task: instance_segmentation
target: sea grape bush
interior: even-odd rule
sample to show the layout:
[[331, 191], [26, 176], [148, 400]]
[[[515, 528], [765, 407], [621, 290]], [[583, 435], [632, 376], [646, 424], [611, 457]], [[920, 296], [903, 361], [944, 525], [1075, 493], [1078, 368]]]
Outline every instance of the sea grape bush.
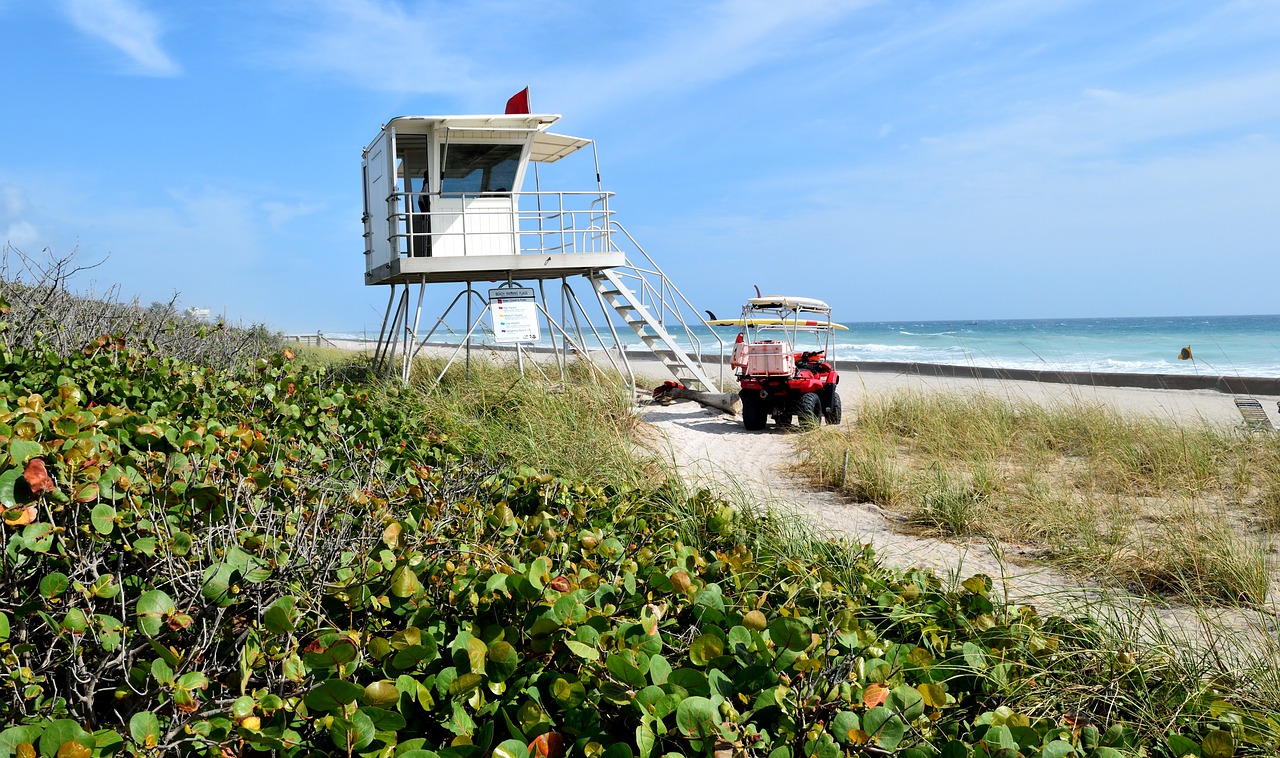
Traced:
[[[419, 399], [394, 389], [340, 383], [279, 353], [240, 373], [192, 365], [117, 337], [103, 337], [67, 357], [31, 348], [7, 352], [0, 373], [0, 487], [4, 549], [0, 575], [0, 755], [352, 755], [457, 758], [623, 758], [692, 755], [836, 758], [841, 755], [1098, 757], [1141, 754], [1221, 756], [1274, 749], [1275, 721], [1220, 697], [1206, 700], [1204, 718], [1155, 736], [1129, 727], [1123, 692], [1161, 693], [1158, 659], [1105, 649], [1087, 626], [998, 603], [985, 576], [951, 589], [926, 572], [885, 572], [865, 549], [852, 555], [853, 572], [772, 552], [732, 507], [702, 492], [685, 504], [684, 519], [639, 490], [558, 479], [512, 461], [478, 461], [419, 423]], [[1035, 679], [1061, 669], [1099, 672], [1098, 687], [1081, 693], [1070, 713], [1038, 701]]]

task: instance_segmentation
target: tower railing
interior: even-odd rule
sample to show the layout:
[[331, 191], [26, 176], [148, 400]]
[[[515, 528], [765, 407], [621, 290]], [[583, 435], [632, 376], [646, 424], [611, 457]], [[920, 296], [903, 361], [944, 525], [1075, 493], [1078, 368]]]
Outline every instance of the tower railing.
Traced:
[[614, 269], [663, 328], [670, 332], [669, 325], [678, 325], [692, 348], [689, 354], [702, 365], [711, 354], [712, 343], [703, 341], [692, 328], [690, 324], [702, 324], [714, 339], [714, 354], [718, 357], [719, 373], [716, 380], [723, 385], [725, 342], [700, 314], [698, 310], [626, 228], [611, 218], [609, 227], [615, 234], [610, 237], [611, 244], [619, 237], [623, 238], [639, 257], [634, 256], [626, 250], [627, 264]]
[[388, 199], [391, 209], [388, 228], [394, 230], [390, 240], [391, 246], [401, 257], [429, 256], [442, 247], [449, 249], [449, 255], [487, 255], [499, 248], [505, 254], [562, 254], [615, 252], [609, 237], [612, 214], [608, 204], [613, 193], [594, 191], [571, 192], [557, 191], [524, 192], [441, 193], [437, 192], [396, 192]]

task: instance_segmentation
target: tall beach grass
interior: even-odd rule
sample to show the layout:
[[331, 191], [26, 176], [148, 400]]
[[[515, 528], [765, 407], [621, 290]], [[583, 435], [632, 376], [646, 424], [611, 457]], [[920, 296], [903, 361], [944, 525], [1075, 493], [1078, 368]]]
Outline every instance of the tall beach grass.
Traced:
[[1025, 545], [1049, 560], [1080, 574], [1158, 593], [1258, 606], [1267, 600], [1274, 563], [1270, 541], [1280, 520], [1280, 439], [1197, 423], [1182, 424], [1150, 417], [1128, 416], [1098, 404], [1044, 405], [981, 394], [900, 392], [866, 398], [853, 414], [853, 423], [799, 437], [804, 471], [817, 483], [901, 514], [921, 530], [946, 537], [983, 537]]

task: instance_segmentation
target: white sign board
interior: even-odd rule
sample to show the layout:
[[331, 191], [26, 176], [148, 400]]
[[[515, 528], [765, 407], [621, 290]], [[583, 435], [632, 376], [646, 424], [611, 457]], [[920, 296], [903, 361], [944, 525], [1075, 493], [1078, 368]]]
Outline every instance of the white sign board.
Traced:
[[490, 307], [496, 343], [503, 344], [535, 342], [540, 341], [540, 330], [534, 292], [531, 288], [500, 288], [489, 290]]

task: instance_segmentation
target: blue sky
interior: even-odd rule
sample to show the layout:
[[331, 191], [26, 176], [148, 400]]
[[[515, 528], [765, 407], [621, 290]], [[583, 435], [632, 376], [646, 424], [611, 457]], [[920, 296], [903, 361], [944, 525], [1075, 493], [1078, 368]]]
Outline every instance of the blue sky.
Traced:
[[[700, 307], [730, 314], [753, 288], [826, 298], [846, 321], [1277, 313], [1280, 300], [1280, 2], [897, 0], [893, 2], [395, 2], [391, 0], [268, 0], [177, 3], [154, 0], [0, 0], [0, 239], [28, 252], [78, 250], [83, 261], [107, 260], [79, 288], [115, 285], [145, 303], [180, 293], [181, 302], [288, 331], [377, 329], [387, 294], [362, 285], [360, 151], [391, 116], [500, 112], [507, 97], [528, 84], [534, 111], [564, 114], [555, 130], [597, 140], [603, 179], [623, 223]], [[589, 160], [564, 160], [562, 189], [590, 189]]]

